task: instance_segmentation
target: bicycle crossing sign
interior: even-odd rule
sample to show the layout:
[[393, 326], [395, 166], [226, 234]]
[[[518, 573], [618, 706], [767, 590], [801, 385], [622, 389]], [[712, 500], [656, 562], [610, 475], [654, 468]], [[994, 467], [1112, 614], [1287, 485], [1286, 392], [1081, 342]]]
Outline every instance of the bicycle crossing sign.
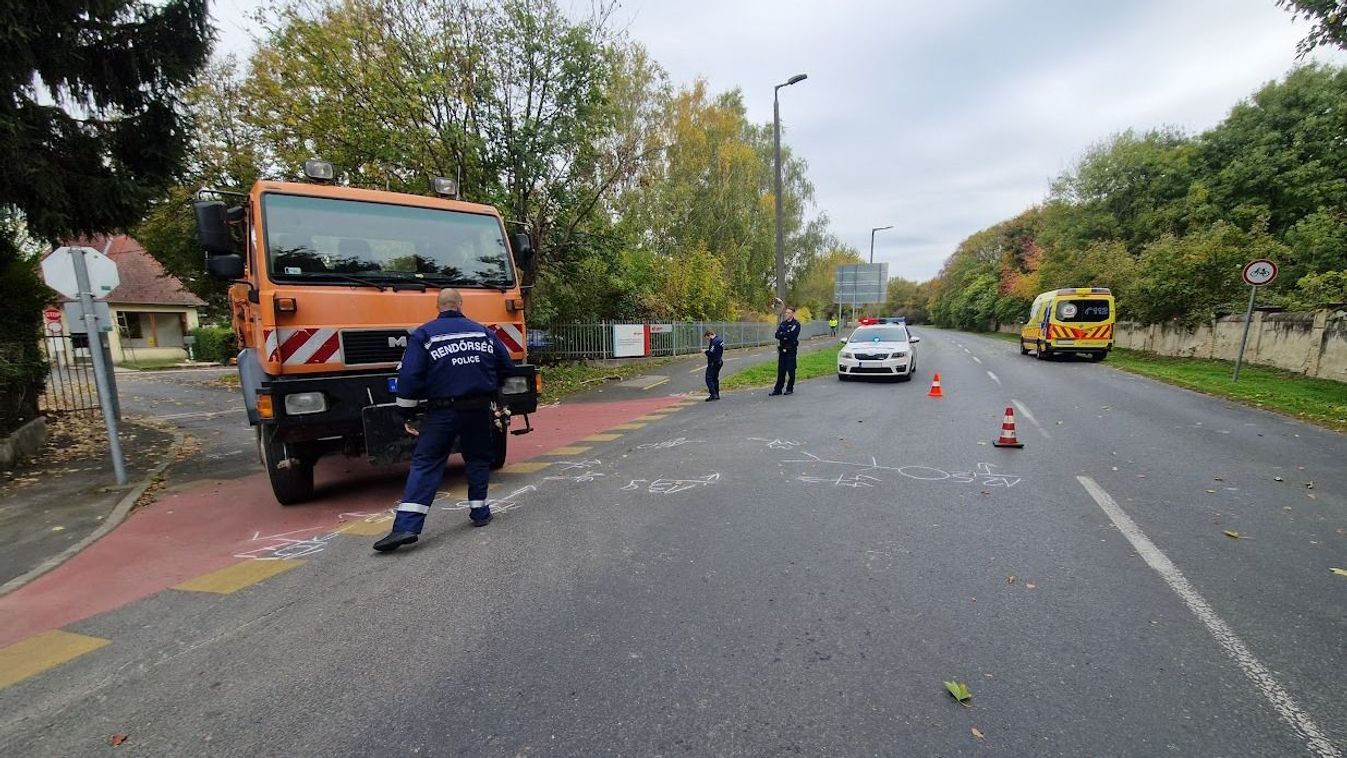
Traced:
[[1244, 268], [1242, 274], [1244, 281], [1251, 286], [1263, 286], [1269, 284], [1277, 278], [1278, 268], [1274, 261], [1267, 259], [1259, 259], [1249, 262]]

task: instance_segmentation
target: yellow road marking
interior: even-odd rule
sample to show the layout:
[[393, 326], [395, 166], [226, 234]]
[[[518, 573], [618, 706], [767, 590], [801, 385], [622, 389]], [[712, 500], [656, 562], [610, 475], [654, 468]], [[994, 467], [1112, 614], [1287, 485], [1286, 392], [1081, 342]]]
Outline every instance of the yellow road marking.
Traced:
[[500, 469], [497, 473], [502, 474], [524, 474], [535, 473], [552, 465], [552, 462], [543, 462], [529, 461], [509, 464]]
[[666, 383], [670, 381], [670, 377], [664, 377], [662, 380], [646, 386], [641, 389], [648, 390]]
[[599, 433], [584, 438], [580, 441], [591, 442], [606, 442], [615, 440], [621, 437], [621, 434], [611, 433]]
[[292, 559], [280, 560], [247, 560], [190, 580], [173, 588], [182, 591], [230, 594], [301, 565], [305, 561]]
[[587, 451], [592, 448], [589, 446], [564, 446], [553, 449], [546, 454], [549, 455], [576, 455]]
[[390, 529], [393, 518], [391, 515], [385, 515], [375, 519], [363, 520], [350, 523], [339, 529], [338, 533], [347, 535], [360, 536], [371, 536], [382, 535]]
[[663, 420], [669, 414], [652, 414], [643, 416], [636, 419], [637, 421], [650, 422], [654, 421]]
[[34, 636], [0, 649], [0, 690], [110, 644], [110, 640], [57, 630], [53, 630]]
[[648, 424], [644, 423], [627, 423], [625, 424], [617, 425], [610, 428], [613, 430], [628, 431], [632, 431], [644, 428]]

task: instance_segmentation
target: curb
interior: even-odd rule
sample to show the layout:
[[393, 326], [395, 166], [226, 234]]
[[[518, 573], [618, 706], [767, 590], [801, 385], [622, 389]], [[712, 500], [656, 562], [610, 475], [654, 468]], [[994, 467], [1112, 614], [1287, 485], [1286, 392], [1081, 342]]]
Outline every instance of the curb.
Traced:
[[55, 556], [46, 560], [31, 570], [0, 585], [0, 597], [10, 594], [62, 565], [86, 548], [105, 536], [118, 526], [126, 519], [135, 503], [151, 485], [171, 464], [184, 441], [184, 436], [180, 430], [174, 428], [172, 442], [165, 460], [151, 471], [131, 488], [116, 505], [111, 513], [98, 528], [81, 540]]

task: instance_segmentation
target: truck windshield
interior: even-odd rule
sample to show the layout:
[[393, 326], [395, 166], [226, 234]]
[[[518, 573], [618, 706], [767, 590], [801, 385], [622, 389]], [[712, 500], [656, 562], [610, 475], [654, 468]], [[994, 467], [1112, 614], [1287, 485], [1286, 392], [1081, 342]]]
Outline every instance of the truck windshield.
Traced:
[[272, 278], [290, 281], [333, 282], [355, 278], [377, 282], [413, 280], [433, 285], [475, 286], [503, 288], [513, 286], [514, 278], [502, 225], [491, 215], [389, 204], [267, 193], [262, 199], [269, 269]]

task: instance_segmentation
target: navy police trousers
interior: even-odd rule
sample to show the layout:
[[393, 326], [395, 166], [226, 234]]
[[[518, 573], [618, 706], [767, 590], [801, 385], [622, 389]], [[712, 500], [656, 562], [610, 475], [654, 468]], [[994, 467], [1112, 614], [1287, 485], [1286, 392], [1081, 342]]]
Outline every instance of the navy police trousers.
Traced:
[[492, 450], [492, 420], [490, 408], [466, 409], [443, 408], [430, 410], [421, 418], [420, 430], [402, 500], [396, 510], [393, 531], [419, 534], [422, 530], [426, 516], [440, 486], [448, 456], [456, 440], [466, 464], [468, 498], [473, 508], [486, 505]]

